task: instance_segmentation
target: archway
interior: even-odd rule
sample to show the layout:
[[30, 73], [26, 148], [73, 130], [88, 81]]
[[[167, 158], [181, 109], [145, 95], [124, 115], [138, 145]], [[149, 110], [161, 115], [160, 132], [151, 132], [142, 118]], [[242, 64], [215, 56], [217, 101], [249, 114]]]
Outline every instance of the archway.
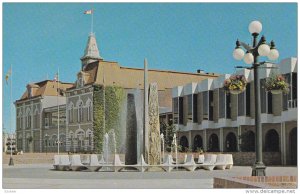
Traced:
[[209, 151], [210, 151], [214, 152], [219, 151], [219, 139], [217, 135], [213, 133], [213, 134], [210, 135], [209, 140]]
[[278, 152], [279, 150], [279, 136], [276, 130], [274, 129], [272, 129], [268, 131], [265, 136], [265, 151], [270, 152]]
[[194, 138], [193, 151], [197, 151], [197, 149], [201, 149], [199, 148], [203, 149], [203, 144], [202, 137], [200, 135], [196, 135]]
[[230, 152], [234, 152], [237, 151], [237, 140], [236, 135], [232, 132], [231, 132], [227, 134], [225, 144], [226, 142], [225, 148], [226, 146], [226, 151]]
[[182, 136], [180, 139], [180, 143], [179, 143], [182, 148], [182, 151], [186, 151], [189, 147], [189, 145], [188, 140], [186, 136]]
[[291, 165], [297, 165], [297, 127], [296, 127], [292, 129], [289, 136], [290, 148], [290, 153]]
[[255, 150], [255, 136], [254, 132], [249, 130], [249, 131], [244, 132], [241, 136], [241, 151], [248, 152], [254, 152]]

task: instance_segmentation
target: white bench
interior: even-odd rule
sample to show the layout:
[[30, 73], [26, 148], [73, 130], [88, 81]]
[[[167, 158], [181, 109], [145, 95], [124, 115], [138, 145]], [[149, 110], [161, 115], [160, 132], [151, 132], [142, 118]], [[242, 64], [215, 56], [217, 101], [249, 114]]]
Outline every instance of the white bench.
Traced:
[[216, 160], [215, 167], [216, 169], [225, 170], [225, 169], [227, 165], [226, 161], [226, 157], [225, 154], [218, 154]]
[[193, 154], [189, 154], [186, 159], [184, 164], [180, 164], [180, 167], [183, 167], [189, 171], [194, 171], [197, 167], [197, 166], [194, 160]]
[[58, 170], [70, 170], [70, 166], [71, 164], [69, 159], [69, 155], [59, 155], [59, 161]]
[[97, 172], [95, 171], [97, 171], [102, 167], [98, 160], [98, 158], [96, 154], [93, 154], [90, 156], [89, 165], [85, 166], [91, 171]]
[[86, 167], [82, 164], [81, 160], [80, 155], [72, 155], [71, 158], [71, 168], [73, 171], [77, 171], [86, 169]]
[[232, 154], [225, 154], [226, 160], [226, 165], [227, 163], [226, 168], [227, 169], [231, 169], [233, 165], [233, 159]]
[[205, 154], [204, 159], [204, 160], [203, 164], [201, 164], [197, 165], [201, 168], [201, 167], [207, 170], [211, 170], [210, 171], [214, 169], [216, 161], [217, 155], [215, 154]]

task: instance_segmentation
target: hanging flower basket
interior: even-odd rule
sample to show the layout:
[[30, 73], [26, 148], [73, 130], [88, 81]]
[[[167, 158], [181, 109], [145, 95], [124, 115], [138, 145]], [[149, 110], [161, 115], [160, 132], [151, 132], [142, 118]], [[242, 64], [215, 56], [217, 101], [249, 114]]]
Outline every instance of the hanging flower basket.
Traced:
[[224, 81], [224, 89], [232, 94], [239, 94], [243, 92], [245, 90], [247, 83], [246, 79], [244, 75], [233, 75], [229, 77], [229, 78]]
[[266, 90], [272, 93], [273, 94], [279, 94], [283, 92], [284, 93], [288, 93], [289, 91], [289, 84], [287, 83], [282, 75], [273, 75], [266, 79], [266, 81], [265, 86]]

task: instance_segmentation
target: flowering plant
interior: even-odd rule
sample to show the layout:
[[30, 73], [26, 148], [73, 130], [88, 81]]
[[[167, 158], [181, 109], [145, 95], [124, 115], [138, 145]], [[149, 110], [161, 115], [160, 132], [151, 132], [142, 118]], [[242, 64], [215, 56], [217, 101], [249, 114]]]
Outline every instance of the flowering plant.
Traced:
[[285, 92], [283, 93], [288, 93], [289, 91], [289, 85], [290, 84], [286, 83], [285, 78], [281, 75], [275, 75], [274, 77], [274, 75], [267, 78], [265, 85], [266, 90], [271, 92], [275, 90]]
[[224, 81], [224, 88], [226, 91], [233, 92], [241, 92], [245, 90], [247, 83], [246, 79], [244, 75], [233, 75], [229, 77], [229, 78]]

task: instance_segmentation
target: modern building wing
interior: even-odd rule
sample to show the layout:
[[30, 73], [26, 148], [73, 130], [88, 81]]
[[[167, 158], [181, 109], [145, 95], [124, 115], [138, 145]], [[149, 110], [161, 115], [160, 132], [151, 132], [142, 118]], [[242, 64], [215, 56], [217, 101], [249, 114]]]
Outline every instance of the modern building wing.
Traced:
[[[248, 83], [245, 91], [237, 95], [235, 94], [226, 93], [223, 86], [225, 79], [230, 78], [229, 74], [222, 75], [215, 79], [207, 79], [200, 82], [194, 82], [184, 85], [172, 88], [173, 114], [173, 121], [178, 131], [180, 144], [184, 147], [195, 150], [200, 147], [207, 151], [254, 151], [255, 139], [254, 117], [255, 112], [254, 107], [254, 92], [253, 70], [244, 69], [235, 73], [245, 76]], [[295, 164], [297, 156], [297, 91], [297, 58], [290, 58], [282, 60], [278, 65], [266, 63], [259, 69], [259, 77], [261, 84], [261, 120], [263, 132], [263, 151], [268, 152], [279, 152], [278, 157], [282, 164]], [[265, 90], [264, 85], [266, 78], [273, 74], [282, 74], [290, 86], [290, 92], [287, 94], [273, 94]], [[245, 142], [249, 143], [248, 148], [242, 149]]]

